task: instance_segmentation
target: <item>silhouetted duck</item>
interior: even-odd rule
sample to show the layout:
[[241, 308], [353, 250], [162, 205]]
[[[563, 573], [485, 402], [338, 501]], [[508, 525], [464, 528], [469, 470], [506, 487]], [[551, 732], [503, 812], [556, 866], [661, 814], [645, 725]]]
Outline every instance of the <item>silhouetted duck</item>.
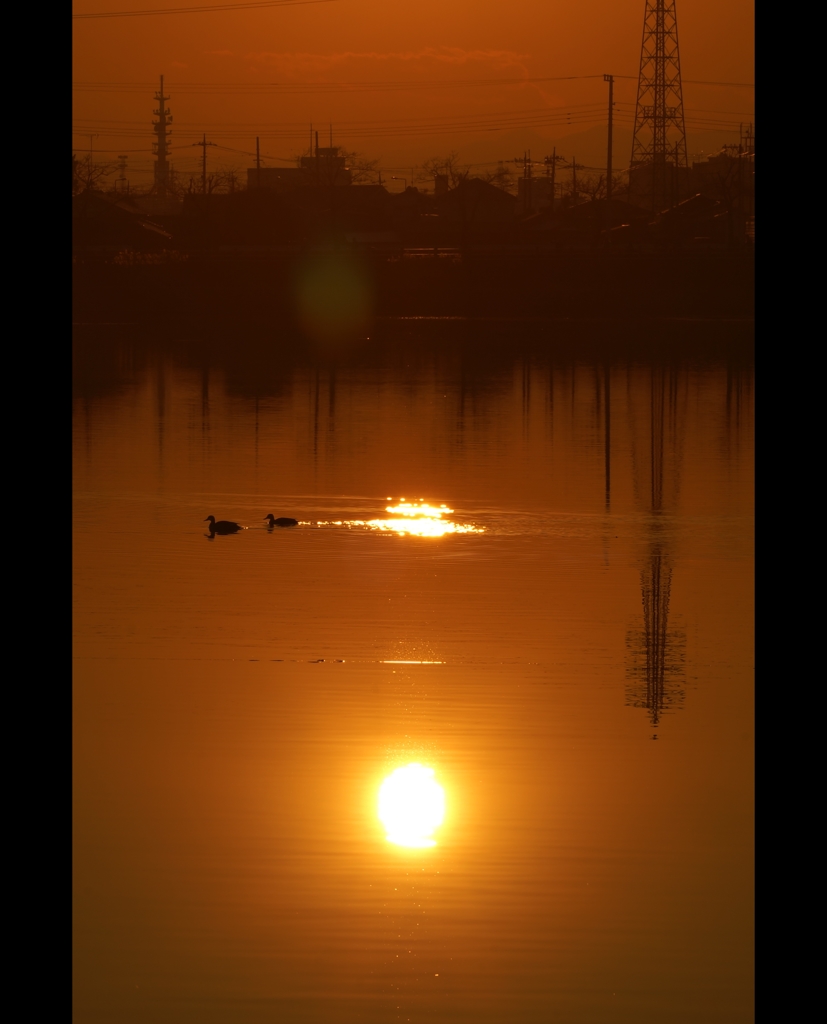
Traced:
[[216, 521], [214, 516], [210, 515], [204, 520], [210, 523], [210, 532], [220, 534], [232, 534], [240, 531], [244, 528], [237, 523], [230, 521]]
[[265, 519], [271, 529], [275, 526], [284, 528], [285, 527], [292, 527], [298, 525], [298, 521], [295, 519], [287, 517], [282, 517], [276, 518], [271, 514], [266, 515]]

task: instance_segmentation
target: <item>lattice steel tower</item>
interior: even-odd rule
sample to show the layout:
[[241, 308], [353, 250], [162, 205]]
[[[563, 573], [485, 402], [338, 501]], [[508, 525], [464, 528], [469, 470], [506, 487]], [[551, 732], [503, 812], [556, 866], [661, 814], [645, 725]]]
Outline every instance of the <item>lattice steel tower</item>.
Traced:
[[160, 195], [165, 195], [169, 181], [169, 165], [167, 157], [170, 132], [166, 126], [172, 122], [169, 108], [165, 107], [165, 103], [170, 97], [164, 95], [164, 78], [160, 75], [160, 90], [154, 96], [155, 100], [159, 101], [159, 108], [152, 112], [160, 119], [153, 123], [153, 130], [156, 135], [156, 140], [153, 146], [153, 151], [156, 156], [156, 160], [154, 168], [154, 189]]
[[675, 0], [646, 0], [633, 141], [630, 169], [630, 192], [651, 196], [654, 207], [666, 205], [671, 200], [677, 199], [677, 184], [681, 169], [687, 168], [687, 151], [682, 91]]

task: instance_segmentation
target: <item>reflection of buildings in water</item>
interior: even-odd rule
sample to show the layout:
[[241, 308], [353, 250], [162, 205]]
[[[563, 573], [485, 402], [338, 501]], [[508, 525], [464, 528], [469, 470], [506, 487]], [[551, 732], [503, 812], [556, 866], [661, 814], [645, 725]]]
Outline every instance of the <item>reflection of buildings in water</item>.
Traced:
[[[629, 390], [635, 488], [638, 502], [649, 519], [646, 555], [641, 570], [642, 626], [627, 633], [628, 665], [627, 705], [646, 708], [653, 728], [657, 728], [664, 713], [678, 708], [683, 702], [684, 692], [680, 684], [683, 674], [685, 635], [669, 625], [672, 568], [665, 536], [663, 516], [674, 508], [678, 497], [685, 386], [678, 368], [652, 367], [647, 385]], [[642, 416], [635, 407], [642, 402], [648, 407]]]

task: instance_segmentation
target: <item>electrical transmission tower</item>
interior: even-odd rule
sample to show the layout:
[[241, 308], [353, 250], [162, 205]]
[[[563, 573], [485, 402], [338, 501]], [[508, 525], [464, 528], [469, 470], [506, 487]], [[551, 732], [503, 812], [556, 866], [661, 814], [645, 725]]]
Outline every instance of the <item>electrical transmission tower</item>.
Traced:
[[160, 75], [160, 88], [154, 97], [159, 103], [159, 108], [152, 112], [160, 119], [153, 123], [153, 130], [156, 135], [156, 140], [153, 145], [153, 151], [156, 156], [154, 171], [154, 184], [156, 192], [163, 197], [166, 193], [169, 182], [169, 164], [167, 159], [169, 138], [171, 133], [167, 127], [172, 121], [169, 108], [164, 105], [170, 97], [164, 95], [164, 78]]
[[640, 196], [651, 197], [653, 211], [666, 205], [670, 198], [677, 199], [677, 184], [681, 169], [688, 167], [675, 0], [646, 0], [630, 172], [630, 190]]

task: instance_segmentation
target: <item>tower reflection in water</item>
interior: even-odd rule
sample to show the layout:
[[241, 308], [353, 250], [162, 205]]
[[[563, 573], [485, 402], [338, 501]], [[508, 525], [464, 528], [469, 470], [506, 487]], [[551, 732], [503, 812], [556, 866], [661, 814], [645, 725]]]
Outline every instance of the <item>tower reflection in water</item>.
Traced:
[[636, 410], [633, 398], [629, 407], [636, 500], [649, 519], [647, 548], [640, 571], [642, 625], [627, 632], [627, 705], [647, 710], [655, 739], [664, 714], [679, 708], [684, 700], [683, 680], [685, 653], [685, 633], [669, 624], [670, 604], [673, 571], [669, 549], [669, 514], [676, 506], [680, 482], [681, 440], [685, 397], [675, 368], [652, 367], [647, 410]]

